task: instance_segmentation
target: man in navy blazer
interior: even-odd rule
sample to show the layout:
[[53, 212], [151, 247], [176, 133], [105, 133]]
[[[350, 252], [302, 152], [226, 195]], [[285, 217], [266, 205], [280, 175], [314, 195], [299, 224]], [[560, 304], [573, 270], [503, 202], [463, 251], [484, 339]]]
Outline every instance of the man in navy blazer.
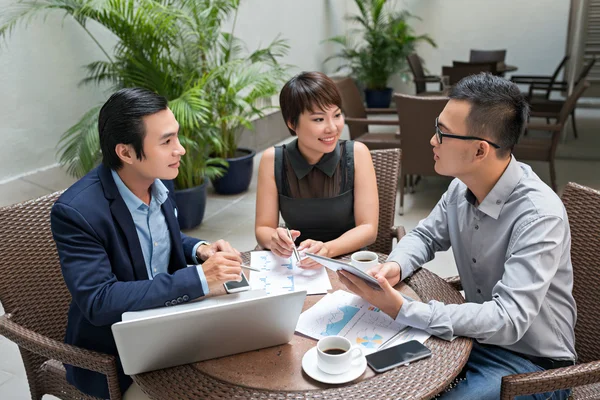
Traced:
[[[72, 297], [69, 313], [65, 342], [80, 347], [118, 356], [110, 325], [121, 321], [121, 313], [183, 303], [203, 296], [227, 281], [241, 280], [241, 255], [227, 242], [220, 240], [212, 244], [189, 237], [180, 232], [172, 190], [168, 190], [162, 180], [170, 181], [177, 176], [180, 159], [186, 152], [177, 139], [179, 126], [164, 97], [143, 89], [122, 89], [111, 96], [100, 111], [98, 125], [103, 162], [67, 190], [54, 205], [51, 214], [51, 227], [60, 258], [64, 279]], [[66, 365], [68, 381], [86, 394], [108, 399], [109, 393], [106, 377], [99, 373]], [[133, 380], [122, 373], [119, 361], [119, 382], [122, 393], [126, 393]]]

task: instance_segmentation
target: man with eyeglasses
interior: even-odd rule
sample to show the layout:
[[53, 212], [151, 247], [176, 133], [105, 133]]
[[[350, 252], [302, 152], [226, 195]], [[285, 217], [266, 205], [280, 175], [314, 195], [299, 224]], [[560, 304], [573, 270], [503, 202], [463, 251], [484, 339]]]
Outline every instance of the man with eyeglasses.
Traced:
[[[488, 74], [466, 77], [451, 89], [449, 102], [435, 122], [435, 133], [431, 139], [436, 170], [439, 174], [456, 177], [429, 216], [399, 242], [386, 262], [369, 271], [378, 281], [383, 290], [373, 290], [361, 280], [342, 271], [339, 278], [348, 288], [401, 323], [416, 327], [449, 341], [456, 336], [476, 338], [469, 360], [462, 373], [464, 380], [442, 395], [442, 399], [499, 399], [502, 376], [539, 371], [573, 365], [576, 358], [574, 333], [576, 306], [572, 294], [573, 274], [570, 256], [570, 231], [566, 211], [560, 199], [528, 166], [517, 161], [511, 152], [525, 128], [529, 107], [515, 83]], [[467, 303], [459, 305], [431, 301], [426, 304], [404, 297], [392, 287], [433, 258], [436, 252], [447, 250], [452, 247]], [[517, 398], [522, 399], [566, 399], [571, 390], [561, 390]]]

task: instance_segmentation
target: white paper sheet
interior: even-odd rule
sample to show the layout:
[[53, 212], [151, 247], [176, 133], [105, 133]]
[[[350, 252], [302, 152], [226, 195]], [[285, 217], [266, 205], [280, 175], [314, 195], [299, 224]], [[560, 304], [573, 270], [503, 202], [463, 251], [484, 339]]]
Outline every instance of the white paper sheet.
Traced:
[[308, 295], [315, 294], [324, 294], [332, 288], [328, 275], [324, 267], [314, 270], [305, 270], [297, 267], [293, 256], [287, 259], [281, 258], [268, 251], [256, 251], [251, 253], [251, 266], [261, 269], [261, 272], [253, 271], [250, 274], [250, 284], [253, 289], [263, 289], [269, 294], [275, 294], [302, 290], [306, 290]]
[[[376, 351], [383, 344], [406, 326], [395, 321], [386, 314], [357, 296], [342, 290], [327, 295], [312, 307], [301, 314], [296, 329], [300, 333], [316, 339], [334, 335], [339, 335], [348, 338], [352, 344], [360, 346], [365, 354], [370, 354]], [[386, 347], [414, 339], [421, 341], [426, 340], [419, 330], [410, 328]]]

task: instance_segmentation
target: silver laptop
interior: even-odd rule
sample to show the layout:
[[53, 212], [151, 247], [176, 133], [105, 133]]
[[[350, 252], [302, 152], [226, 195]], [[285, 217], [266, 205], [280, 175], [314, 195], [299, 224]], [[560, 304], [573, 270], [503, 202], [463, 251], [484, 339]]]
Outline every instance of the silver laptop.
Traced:
[[251, 291], [231, 295], [221, 296], [179, 306], [136, 312], [124, 313], [122, 322], [112, 324], [112, 330], [125, 375], [130, 375], [244, 352], [287, 343], [292, 339], [306, 296], [306, 291], [301, 291], [277, 295], [265, 296], [264, 291]]

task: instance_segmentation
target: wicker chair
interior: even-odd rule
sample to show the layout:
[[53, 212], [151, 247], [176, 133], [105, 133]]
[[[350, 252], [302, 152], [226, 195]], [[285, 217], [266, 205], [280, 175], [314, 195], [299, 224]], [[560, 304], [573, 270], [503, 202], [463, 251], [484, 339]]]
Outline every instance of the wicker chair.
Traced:
[[[511, 400], [516, 396], [569, 388], [573, 388], [572, 399], [600, 399], [600, 343], [597, 339], [597, 329], [600, 324], [600, 298], [597, 292], [600, 282], [600, 275], [598, 269], [600, 265], [600, 198], [600, 192], [574, 183], [569, 183], [565, 188], [562, 198], [567, 211], [571, 230], [571, 258], [574, 274], [573, 294], [577, 304], [577, 320], [575, 330], [576, 341], [575, 345], [578, 356], [578, 363], [573, 366], [539, 372], [506, 376], [502, 380], [501, 400]], [[461, 291], [460, 281], [456, 276], [446, 280]]]
[[430, 140], [434, 133], [435, 118], [439, 116], [448, 101], [447, 97], [412, 96], [400, 94], [394, 94], [394, 101], [398, 111], [401, 134], [403, 138], [401, 146], [402, 151], [400, 193], [400, 213], [403, 213], [405, 183], [407, 176], [415, 175], [422, 176], [439, 176], [435, 171], [432, 149]]
[[396, 197], [401, 157], [401, 149], [387, 149], [385, 150], [373, 150], [371, 153], [376, 174], [379, 198], [379, 210], [378, 233], [376, 241], [372, 245], [368, 246], [369, 250], [386, 254], [391, 252], [393, 245], [393, 238], [399, 240], [405, 234], [404, 227], [393, 227], [395, 214]]
[[[406, 59], [412, 73], [417, 95], [442, 95], [444, 88], [442, 83], [442, 79], [440, 76], [430, 75], [426, 75], [422, 64], [421, 59], [416, 53], [411, 53], [413, 54], [408, 55]], [[435, 83], [439, 84], [439, 91], [427, 91], [427, 83]]]
[[469, 61], [473, 63], [480, 62], [504, 62], [506, 57], [506, 49], [498, 50], [475, 50], [471, 49], [470, 54]]
[[368, 132], [369, 125], [390, 126], [398, 127], [398, 120], [373, 119], [367, 118], [367, 114], [387, 114], [396, 115], [396, 109], [365, 109], [358, 87], [351, 78], [344, 78], [334, 81], [342, 97], [342, 104], [345, 115], [345, 122], [348, 126], [351, 139], [362, 142], [371, 150], [396, 148], [400, 148], [400, 135], [397, 133], [374, 133]]
[[[536, 117], [540, 116], [548, 119], [553, 118], [558, 120], [563, 106], [568, 99], [562, 100], [556, 100], [550, 99], [551, 91], [567, 92], [568, 88], [568, 83], [564, 81], [554, 81], [552, 82], [538, 82], [531, 84], [529, 89], [528, 98], [531, 108], [531, 116]], [[587, 78], [589, 74], [596, 62], [595, 56], [583, 67], [573, 85], [576, 86]], [[576, 123], [575, 108], [571, 112], [571, 119], [574, 137], [578, 138]], [[537, 95], [533, 92], [539, 89], [545, 94]]]
[[46, 393], [65, 399], [96, 399], [82, 393], [66, 381], [65, 363], [98, 372], [107, 376], [111, 399], [121, 399], [115, 357], [80, 348], [63, 343], [67, 321], [67, 315], [71, 297], [63, 280], [58, 256], [50, 227], [50, 209], [61, 193], [55, 193], [37, 199], [0, 209], [0, 299], [7, 314], [0, 316], [0, 334], [18, 345], [26, 371], [32, 399], [39, 400]]

